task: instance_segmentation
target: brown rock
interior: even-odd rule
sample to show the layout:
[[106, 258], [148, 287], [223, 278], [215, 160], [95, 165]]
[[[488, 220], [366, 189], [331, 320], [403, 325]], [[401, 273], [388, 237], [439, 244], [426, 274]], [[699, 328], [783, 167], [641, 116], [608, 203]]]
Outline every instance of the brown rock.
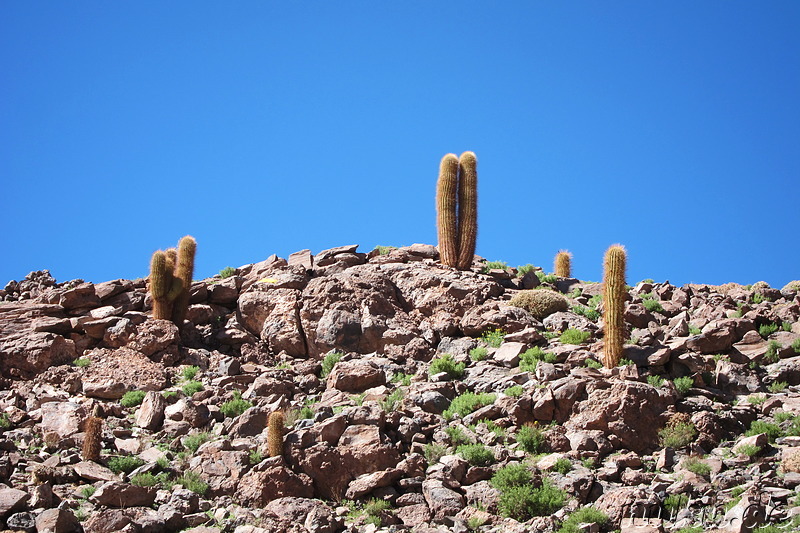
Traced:
[[350, 483], [345, 496], [349, 499], [353, 499], [360, 498], [370, 493], [375, 489], [389, 486], [396, 482], [403, 474], [401, 470], [395, 469], [389, 469], [381, 471], [365, 474], [355, 479]]
[[76, 533], [83, 532], [83, 528], [80, 522], [71, 511], [56, 508], [54, 509], [48, 509], [44, 511], [37, 517], [35, 522], [37, 533]]
[[32, 319], [45, 316], [62, 315], [63, 311], [60, 306], [25, 303], [11, 303], [0, 306], [0, 371], [3, 375], [28, 379], [54, 365], [69, 363], [77, 357], [75, 343], [57, 334], [46, 332], [35, 332], [30, 329]]
[[24, 491], [12, 488], [8, 488], [0, 485], [0, 519], [5, 518], [10, 512], [21, 510], [25, 505], [29, 498], [28, 494]]
[[238, 307], [238, 318], [240, 322], [247, 330], [265, 341], [273, 352], [285, 351], [294, 357], [305, 356], [306, 352], [305, 340], [301, 332], [299, 311], [301, 291], [293, 289], [270, 288], [269, 290], [258, 290], [245, 293], [239, 298]]
[[136, 413], [136, 425], [143, 428], [151, 431], [155, 431], [159, 429], [164, 421], [166, 401], [159, 392], [151, 391], [146, 393], [145, 397], [142, 403]]
[[437, 479], [426, 479], [422, 485], [422, 491], [434, 520], [441, 521], [446, 517], [456, 515], [465, 505], [465, 501], [464, 496], [453, 490], [445, 486], [441, 480]]
[[348, 392], [361, 392], [370, 388], [386, 384], [386, 377], [384, 371], [374, 366], [367, 361], [358, 359], [350, 361], [339, 361], [333, 368], [328, 378], [328, 383], [329, 387]]
[[173, 345], [177, 345], [180, 339], [178, 328], [171, 321], [163, 320], [149, 319], [138, 327], [136, 336], [129, 346], [132, 349], [140, 352], [149, 357], [156, 353], [167, 349]]
[[79, 404], [71, 402], [47, 402], [41, 405], [42, 419], [40, 425], [43, 434], [48, 433], [54, 433], [63, 438], [71, 436], [82, 431], [84, 422], [88, 414], [86, 408]]
[[92, 461], [82, 461], [72, 466], [76, 474], [82, 478], [91, 481], [120, 481], [119, 476], [109, 469]]
[[280, 458], [272, 458], [279, 461], [270, 460], [271, 464], [267, 465], [262, 471], [252, 471], [244, 475], [238, 486], [237, 495], [244, 504], [255, 506], [263, 506], [276, 499], [290, 496], [308, 498], [313, 497], [313, 487], [311, 479], [304, 474], [295, 474], [281, 462]]
[[131, 507], [148, 507], [154, 503], [156, 495], [156, 490], [151, 488], [142, 487], [117, 481], [110, 481], [102, 484], [93, 494], [90, 499], [93, 503], [110, 507], [126, 508]]
[[100, 306], [101, 302], [95, 291], [95, 286], [91, 283], [83, 283], [74, 288], [66, 291], [60, 296], [59, 304], [63, 307], [68, 310], [83, 308], [92, 308]]

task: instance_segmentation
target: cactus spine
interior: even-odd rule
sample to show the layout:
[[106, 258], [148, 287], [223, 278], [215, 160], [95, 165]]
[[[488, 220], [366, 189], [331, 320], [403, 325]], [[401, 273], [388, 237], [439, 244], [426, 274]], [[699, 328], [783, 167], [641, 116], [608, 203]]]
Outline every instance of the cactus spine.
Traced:
[[554, 274], [559, 277], [567, 278], [571, 278], [571, 262], [572, 254], [565, 250], [561, 250], [555, 255], [554, 266]]
[[156, 251], [152, 256], [150, 268], [150, 291], [153, 302], [153, 318], [158, 319], [171, 320], [177, 325], [181, 325], [187, 310], [194, 266], [194, 257], [196, 249], [196, 242], [192, 237], [187, 236], [180, 240], [179, 250], [171, 249], [164, 251]]
[[477, 161], [474, 152], [464, 152], [459, 160], [454, 154], [447, 154], [441, 159], [436, 199], [437, 207], [437, 224], [440, 259], [443, 264], [464, 270], [470, 268], [474, 257], [477, 233]]
[[604, 301], [604, 327], [605, 335], [603, 364], [608, 368], [616, 367], [622, 357], [625, 337], [624, 310], [626, 295], [625, 271], [626, 267], [626, 251], [622, 245], [617, 244], [610, 246], [605, 255], [603, 287]]
[[175, 324], [180, 326], [185, 318], [188, 309], [194, 268], [194, 260], [196, 249], [196, 242], [194, 238], [190, 236], [184, 236], [179, 243], [177, 253], [177, 261], [174, 274], [176, 280], [180, 281], [181, 289], [173, 304], [172, 319]]
[[477, 162], [474, 152], [466, 151], [459, 158], [458, 228], [459, 244], [458, 268], [465, 271], [471, 267], [475, 254], [477, 231]]
[[279, 411], [273, 411], [268, 418], [268, 427], [267, 442], [268, 454], [270, 457], [283, 456], [283, 442], [285, 427], [285, 420], [283, 412]]
[[459, 162], [456, 154], [447, 154], [441, 159], [439, 177], [437, 184], [437, 218], [439, 251], [441, 262], [446, 265], [456, 267], [458, 262], [458, 236], [457, 213], [458, 173]]

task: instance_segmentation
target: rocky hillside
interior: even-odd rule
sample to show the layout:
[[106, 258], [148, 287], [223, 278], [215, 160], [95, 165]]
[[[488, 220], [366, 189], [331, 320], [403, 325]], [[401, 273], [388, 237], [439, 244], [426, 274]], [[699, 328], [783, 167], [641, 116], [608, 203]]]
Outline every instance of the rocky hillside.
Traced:
[[[779, 290], [763, 284], [713, 286], [642, 282], [631, 288], [624, 318], [631, 332], [621, 366], [607, 370], [598, 363], [603, 339], [601, 284], [545, 275], [535, 267], [490, 270], [477, 256], [471, 271], [442, 267], [433, 245], [359, 252], [355, 246], [275, 257], [193, 284], [187, 320], [180, 326], [152, 318], [146, 279], [58, 283], [44, 270], [0, 290], [0, 522], [12, 531], [95, 532], [229, 531], [239, 533], [364, 531], [624, 531], [746, 531], [767, 522], [778, 532], [800, 527], [800, 284], [794, 282]], [[518, 294], [533, 295], [548, 305], [518, 307]]]

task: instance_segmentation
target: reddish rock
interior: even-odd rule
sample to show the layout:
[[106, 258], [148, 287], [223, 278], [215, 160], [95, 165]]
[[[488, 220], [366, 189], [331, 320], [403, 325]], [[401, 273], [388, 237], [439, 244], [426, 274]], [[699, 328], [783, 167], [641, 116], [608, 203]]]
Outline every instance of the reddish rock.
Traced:
[[261, 507], [276, 499], [291, 496], [305, 498], [310, 498], [314, 495], [312, 481], [306, 474], [295, 474], [280, 461], [273, 461], [260, 471], [252, 471], [246, 474], [238, 485], [237, 495], [240, 500], [247, 505], [257, 506]]
[[164, 320], [149, 319], [138, 327], [135, 339], [128, 345], [132, 349], [138, 351], [149, 357], [156, 353], [167, 349], [173, 345], [177, 345], [180, 339], [178, 328], [171, 321]]
[[152, 431], [156, 431], [161, 427], [165, 415], [166, 401], [159, 392], [151, 391], [146, 394], [142, 403], [136, 413], [136, 425], [145, 429]]
[[80, 533], [84, 530], [80, 522], [71, 511], [57, 508], [53, 509], [48, 509], [42, 512], [36, 519], [35, 523], [37, 533]]
[[93, 503], [110, 507], [126, 508], [131, 507], [148, 507], [154, 503], [156, 495], [156, 490], [152, 488], [147, 488], [116, 481], [110, 481], [102, 484], [92, 495], [90, 499]]
[[339, 361], [333, 368], [328, 378], [328, 383], [330, 387], [347, 392], [360, 392], [373, 387], [386, 384], [386, 377], [384, 371], [372, 365], [369, 361], [363, 360], [353, 360], [351, 361]]

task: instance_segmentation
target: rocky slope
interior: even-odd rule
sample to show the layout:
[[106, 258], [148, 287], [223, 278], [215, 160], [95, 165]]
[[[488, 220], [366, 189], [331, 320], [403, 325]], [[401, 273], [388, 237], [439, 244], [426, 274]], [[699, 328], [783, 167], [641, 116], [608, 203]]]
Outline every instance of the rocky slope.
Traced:
[[[418, 245], [363, 254], [350, 245], [311, 255], [308, 250], [242, 267], [231, 276], [194, 282], [187, 322], [182, 327], [150, 318], [146, 280], [56, 283], [44, 270], [0, 290], [0, 521], [14, 531], [280, 531], [313, 532], [398, 530], [431, 531], [673, 531], [746, 531], [755, 523], [800, 523], [797, 494], [800, 478], [800, 303], [796, 282], [780, 290], [762, 284], [714, 286], [642, 282], [631, 288], [625, 319], [632, 331], [623, 366], [608, 370], [596, 367], [602, 344], [600, 284], [508, 269], [482, 271], [482, 259], [465, 273], [441, 266], [434, 246]], [[508, 301], [523, 289], [563, 293], [568, 309], [537, 318]], [[103, 419], [99, 463], [81, 457], [87, 420], [93, 413]], [[268, 457], [269, 415], [280, 410], [287, 419], [282, 454]]]

